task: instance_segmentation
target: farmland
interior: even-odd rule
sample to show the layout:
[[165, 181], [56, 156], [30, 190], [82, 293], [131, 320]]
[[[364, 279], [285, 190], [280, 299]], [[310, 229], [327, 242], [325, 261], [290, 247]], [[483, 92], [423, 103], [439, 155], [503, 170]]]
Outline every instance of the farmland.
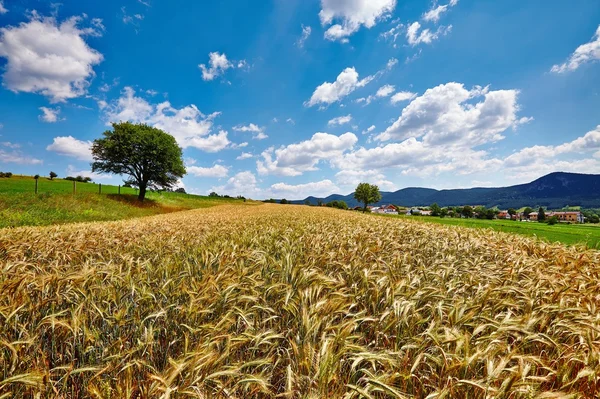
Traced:
[[550, 242], [560, 242], [569, 245], [582, 245], [592, 248], [600, 249], [600, 227], [596, 224], [563, 224], [549, 225], [544, 223], [530, 222], [524, 222], [508, 220], [499, 220], [451, 218], [449, 217], [444, 218], [427, 216], [391, 216], [405, 220], [416, 220], [422, 222], [482, 229], [488, 229], [534, 237]]
[[268, 205], [250, 206], [228, 205], [121, 221], [0, 230], [0, 397], [185, 398], [227, 397], [232, 398], [425, 398], [594, 398], [600, 394], [600, 285], [600, 253], [488, 230], [443, 226], [395, 218], [382, 218], [325, 208]]
[[132, 188], [120, 187], [120, 194], [118, 186], [102, 185], [102, 194], [98, 194], [100, 185], [90, 183], [76, 183], [76, 194], [73, 194], [73, 182], [60, 179], [50, 180], [42, 176], [38, 182], [38, 194], [34, 194], [35, 180], [29, 176], [14, 176], [10, 178], [0, 178], [0, 227], [32, 226], [91, 221], [106, 221], [153, 215], [191, 209], [201, 208], [230, 203], [242, 203], [238, 199], [214, 198], [170, 192], [150, 192], [142, 205], [136, 201], [136, 190]]

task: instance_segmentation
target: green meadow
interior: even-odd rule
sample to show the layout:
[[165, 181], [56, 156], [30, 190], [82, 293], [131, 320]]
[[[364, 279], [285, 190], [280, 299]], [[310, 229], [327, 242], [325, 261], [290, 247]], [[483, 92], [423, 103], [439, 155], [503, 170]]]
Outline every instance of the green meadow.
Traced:
[[73, 182], [61, 179], [50, 180], [41, 176], [38, 181], [38, 195], [35, 194], [35, 180], [30, 176], [14, 176], [10, 178], [0, 178], [0, 227], [36, 226], [77, 222], [106, 221], [153, 215], [191, 209], [203, 208], [228, 203], [243, 203], [243, 200], [228, 198], [218, 198], [171, 192], [149, 192], [144, 203], [139, 203], [136, 198], [136, 189], [121, 187], [119, 192], [118, 186], [101, 185], [102, 194], [99, 194], [99, 184], [76, 182], [76, 193], [73, 195]]
[[576, 245], [581, 244], [591, 248], [600, 248], [600, 227], [595, 224], [561, 224], [549, 225], [544, 223], [532, 222], [526, 222], [507, 220], [493, 220], [450, 218], [448, 217], [444, 218], [427, 216], [415, 216], [395, 215], [390, 217], [400, 218], [403, 220], [416, 220], [430, 223], [459, 226], [472, 228], [487, 229], [529, 236], [533, 236], [549, 242], [560, 242], [569, 245]]

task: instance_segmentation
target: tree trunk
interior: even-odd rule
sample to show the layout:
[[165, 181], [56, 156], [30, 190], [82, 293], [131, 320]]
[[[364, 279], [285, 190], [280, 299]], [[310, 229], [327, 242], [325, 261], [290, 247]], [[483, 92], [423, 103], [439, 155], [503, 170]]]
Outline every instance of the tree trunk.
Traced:
[[363, 213], [366, 213], [368, 203], [367, 202], [363, 203], [365, 204], [363, 209]]
[[145, 184], [141, 184], [139, 187], [138, 201], [143, 202], [145, 198], [147, 188]]

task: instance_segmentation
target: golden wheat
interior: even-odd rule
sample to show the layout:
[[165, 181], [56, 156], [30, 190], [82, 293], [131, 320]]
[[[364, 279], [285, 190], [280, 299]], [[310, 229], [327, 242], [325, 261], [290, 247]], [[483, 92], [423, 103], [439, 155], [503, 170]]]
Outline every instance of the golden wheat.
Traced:
[[121, 398], [592, 398], [600, 396], [600, 253], [544, 243], [508, 234], [422, 224], [322, 208], [264, 205], [256, 208], [226, 206], [119, 222], [0, 230], [0, 397]]

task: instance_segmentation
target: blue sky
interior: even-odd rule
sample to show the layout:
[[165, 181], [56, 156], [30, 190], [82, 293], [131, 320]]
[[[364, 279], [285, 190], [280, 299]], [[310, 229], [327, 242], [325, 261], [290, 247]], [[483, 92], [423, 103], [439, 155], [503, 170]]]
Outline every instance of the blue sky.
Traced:
[[0, 67], [2, 75], [0, 94], [0, 170], [23, 174], [90, 175], [98, 182], [119, 184], [121, 177], [91, 175], [89, 143], [108, 129], [111, 121], [128, 120], [152, 124], [174, 135], [183, 148], [188, 173], [181, 182], [189, 192], [297, 199], [310, 195], [347, 194], [361, 181], [375, 183], [387, 191], [413, 186], [440, 188], [511, 185], [526, 182], [554, 171], [600, 173], [600, 8], [597, 0], [484, 2], [471, 0], [442, 0], [437, 2], [382, 0], [177, 1], [146, 0], [64, 1], [59, 5], [44, 1], [2, 0], [0, 4]]

